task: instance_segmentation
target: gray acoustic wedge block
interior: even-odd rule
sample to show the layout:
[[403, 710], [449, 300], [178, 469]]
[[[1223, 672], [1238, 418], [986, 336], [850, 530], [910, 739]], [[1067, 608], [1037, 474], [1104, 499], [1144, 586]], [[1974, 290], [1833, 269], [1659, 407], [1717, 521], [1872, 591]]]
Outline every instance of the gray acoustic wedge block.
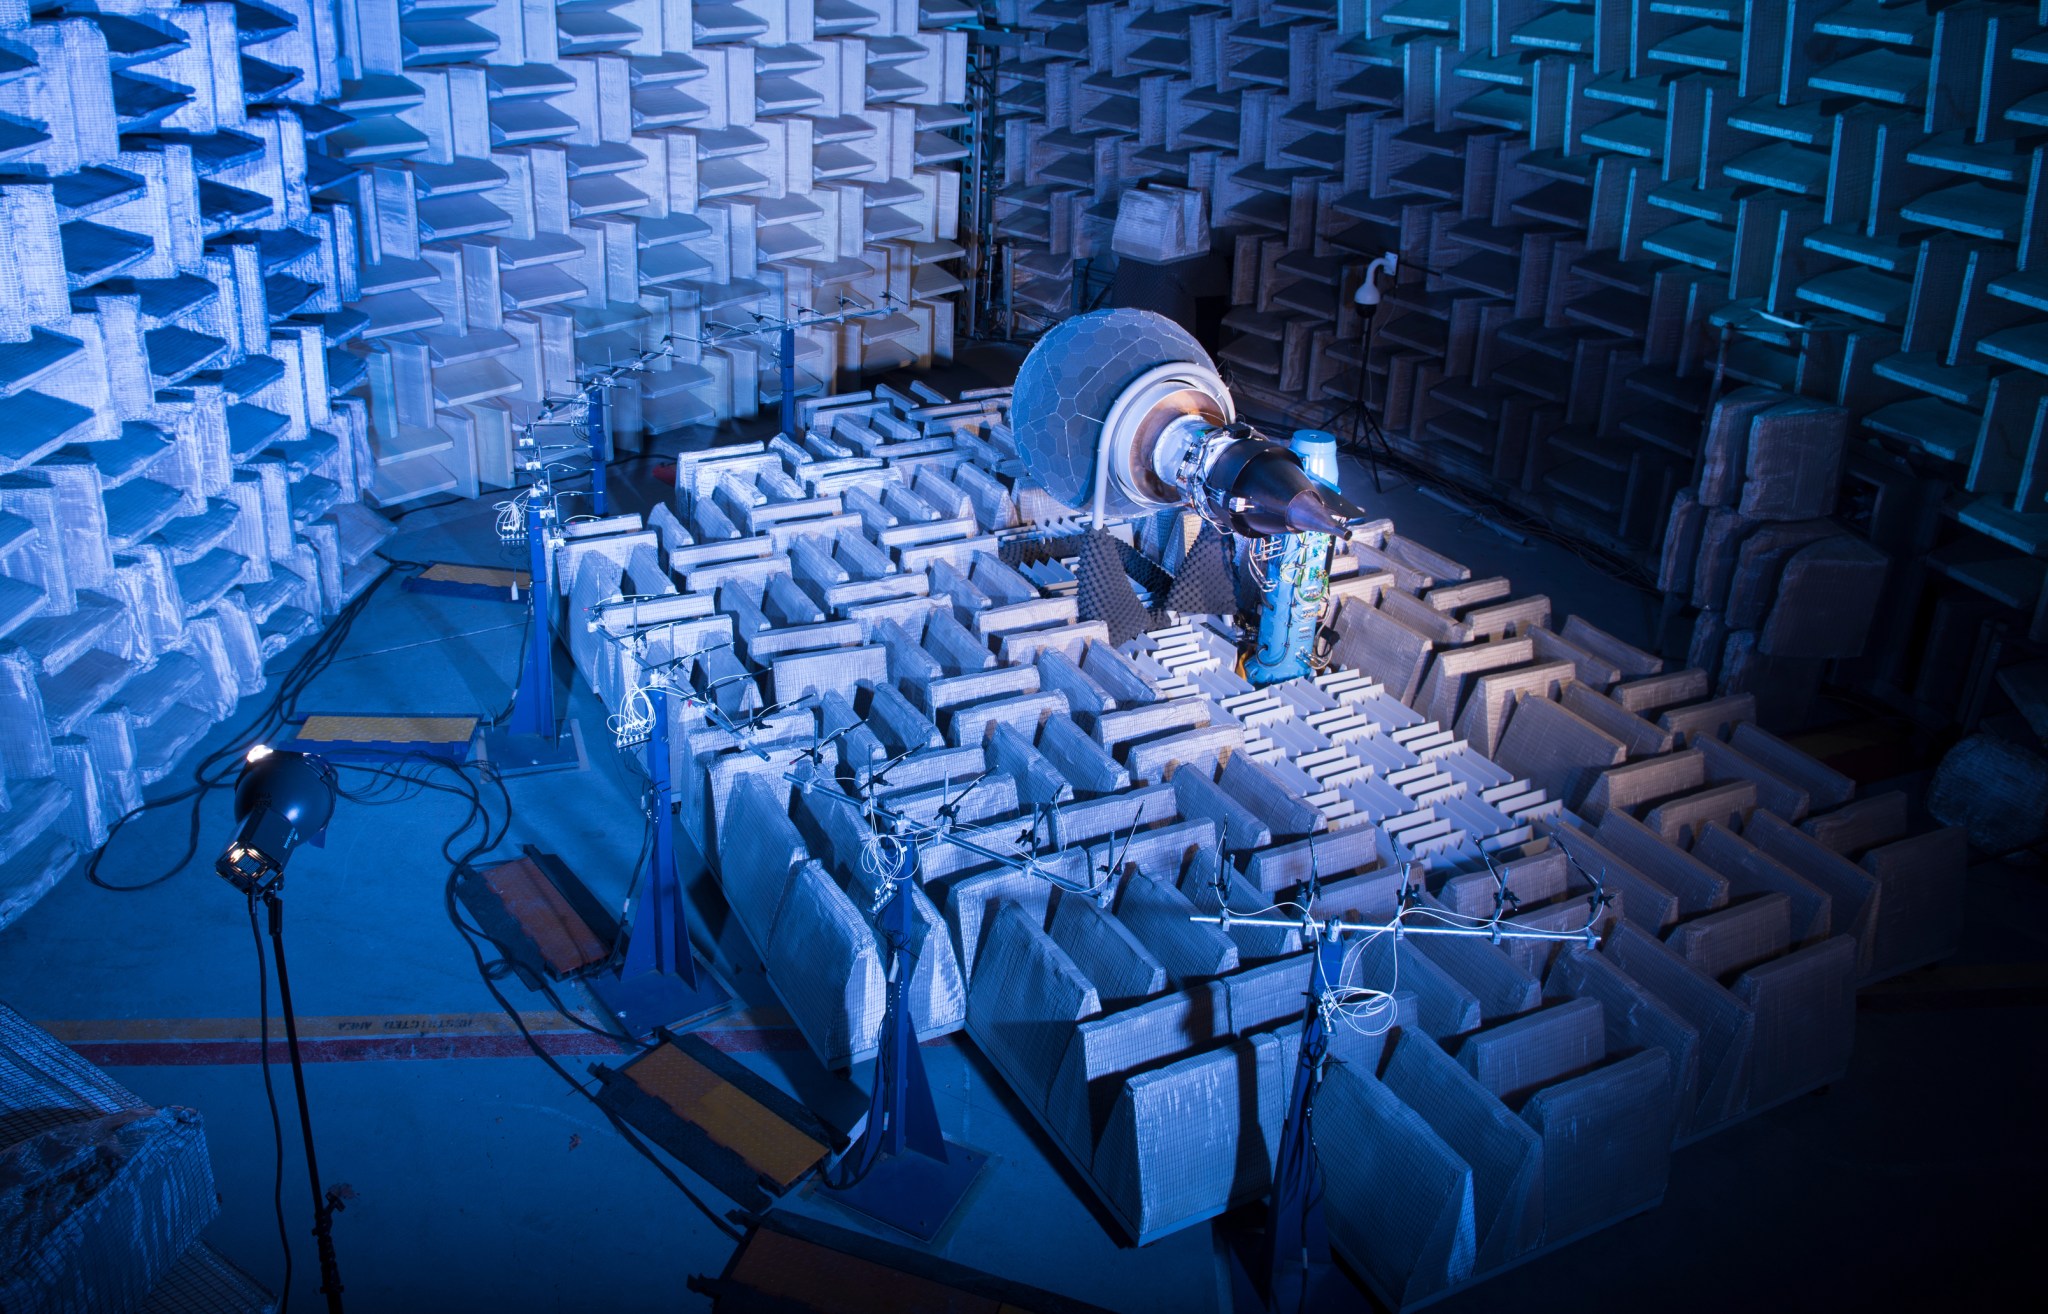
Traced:
[[1131, 1076], [1119, 1091], [1096, 1149], [1091, 1171], [1112, 1211], [1138, 1243], [1225, 1210], [1235, 1203], [1263, 1194], [1270, 1183], [1270, 1148], [1277, 1144], [1286, 1078], [1293, 1074], [1283, 1042], [1271, 1036], [1239, 1041]]
[[[1218, 850], [1204, 849], [1191, 856], [1178, 888], [1204, 915], [1219, 915], [1226, 902], [1234, 913], [1242, 914], [1265, 908], [1268, 902], [1231, 866], [1223, 862]], [[1230, 925], [1225, 934], [1238, 946], [1240, 964], [1248, 964], [1298, 952], [1303, 944], [1299, 926], [1278, 927], [1241, 924]], [[1218, 893], [1218, 875], [1222, 877], [1223, 891]]]
[[1094, 986], [1099, 999], [1105, 1008], [1118, 1009], [1164, 991], [1167, 985], [1167, 970], [1117, 918], [1109, 914], [1090, 898], [1063, 897], [1052, 917], [1050, 936]]
[[758, 950], [767, 943], [794, 872], [808, 857], [807, 847], [785, 808], [786, 793], [771, 789], [757, 777], [747, 776], [737, 781], [727, 812], [733, 823], [724, 833], [718, 852], [721, 892]]
[[1218, 823], [1224, 844], [1234, 852], [1256, 851], [1272, 844], [1273, 832], [1262, 819], [1231, 795], [1222, 790], [1208, 774], [1192, 768], [1176, 770], [1170, 783], [1175, 791], [1178, 809], [1183, 816], [1212, 818]]
[[1603, 1005], [1591, 999], [1572, 999], [1490, 1027], [1463, 1038], [1457, 1050], [1456, 1061], [1488, 1091], [1511, 1107], [1519, 1107], [1535, 1090], [1590, 1069], [1607, 1057]]
[[1130, 876], [1117, 903], [1116, 916], [1165, 968], [1174, 984], [1210, 978], [1235, 970], [1240, 962], [1237, 945], [1215, 926], [1191, 921], [1199, 910], [1170, 883], [1140, 874]]
[[829, 1069], [842, 1070], [873, 1052], [885, 1005], [883, 971], [874, 932], [839, 887], [814, 860], [800, 867], [790, 883], [763, 957], [772, 985], [814, 1055]]
[[1349, 1147], [1347, 1153], [1329, 1156], [1324, 1163], [1325, 1209], [1332, 1247], [1395, 1307], [1417, 1302], [1465, 1280], [1474, 1272], [1478, 1251], [1474, 1170], [1421, 1115], [1369, 1072], [1348, 1064], [1331, 1068], [1319, 1091], [1315, 1112], [1319, 1139]]
[[1326, 823], [1320, 811], [1297, 795], [1272, 769], [1245, 754], [1234, 754], [1224, 763], [1216, 782], [1223, 792], [1254, 814], [1269, 830], [1272, 838], [1291, 839], [1324, 829]]
[[1497, 911], [1512, 913], [1516, 907], [1532, 908], [1563, 896], [1573, 873], [1570, 860], [1562, 848], [1553, 847], [1536, 854], [1495, 863], [1493, 868], [1450, 877], [1437, 889], [1436, 898], [1457, 913], [1470, 918], [1489, 918]]
[[1748, 969], [1733, 985], [1733, 992], [1756, 1016], [1748, 1105], [1753, 1112], [1832, 1082], [1848, 1071], [1856, 1014], [1857, 949], [1854, 941], [1839, 935]]
[[1651, 1048], [1663, 1048], [1670, 1061], [1670, 1084], [1674, 1123], [1674, 1144], [1688, 1137], [1697, 1103], [1700, 1074], [1700, 1032], [1670, 1006], [1608, 958], [1588, 949], [1572, 948], [1559, 954], [1546, 981], [1546, 993], [1555, 997], [1595, 1000], [1602, 1006], [1608, 1054], [1620, 1055]]
[[1904, 792], [1893, 791], [1846, 803], [1832, 810], [1810, 816], [1801, 826], [1802, 830], [1833, 851], [1854, 858], [1872, 848], [1905, 838], [1908, 827], [1908, 801]]
[[1036, 1112], [1046, 1109], [1046, 1094], [1077, 1023], [1100, 1013], [1100, 1002], [1092, 984], [1026, 911], [1015, 905], [1002, 905], [997, 911], [968, 996], [968, 1026], [977, 1046], [1001, 1069], [1012, 1088]]
[[947, 916], [954, 937], [956, 957], [971, 993], [974, 971], [1002, 909], [1009, 904], [1020, 907], [1030, 922], [1044, 929], [1052, 892], [1048, 882], [1009, 867], [997, 867], [962, 877], [950, 883], [945, 893]]
[[1666, 944], [1706, 976], [1727, 983], [1747, 968], [1781, 955], [1792, 947], [1791, 902], [1785, 895], [1773, 892], [1731, 902], [1730, 906], [1682, 922], [1668, 934]]
[[1574, 832], [1570, 839], [1559, 838], [1558, 845], [1570, 854], [1589, 882], [1597, 881], [1603, 890], [1617, 899], [1622, 915], [1653, 935], [1661, 936], [1665, 930], [1677, 921], [1680, 914], [1680, 901], [1673, 892], [1586, 834]]
[[1302, 1017], [1311, 980], [1312, 965], [1307, 955], [1298, 954], [1256, 966], [1223, 979], [1224, 999], [1230, 1029], [1239, 1034], [1251, 1034]]
[[1663, 943], [1625, 924], [1608, 941], [1603, 952], [1635, 981], [1691, 1025], [1700, 1036], [1698, 1098], [1690, 1123], [1695, 1137], [1741, 1114], [1746, 1107], [1755, 1024], [1754, 1012], [1736, 996], [1684, 960]]
[[1481, 1002], [1458, 980], [1426, 954], [1416, 950], [1413, 939], [1397, 940], [1391, 935], [1365, 936], [1356, 952], [1356, 967], [1347, 974], [1346, 983], [1384, 991], [1411, 990], [1417, 998], [1419, 1026], [1439, 1042], [1478, 1029], [1484, 1016]]
[[1758, 812], [1745, 829], [1744, 838], [1790, 870], [1828, 894], [1831, 912], [1830, 934], [1853, 938], [1859, 945], [1859, 976], [1868, 977], [1873, 965], [1876, 920], [1880, 907], [1880, 885], [1868, 871], [1826, 848], [1794, 826], [1768, 813]]
[[1224, 986], [1211, 982], [1178, 990], [1107, 1015], [1081, 1022], [1059, 1056], [1045, 1092], [1042, 1108], [1047, 1125], [1080, 1162], [1089, 1162], [1126, 1075], [1209, 1046], [1230, 1034]]
[[1631, 758], [1645, 758], [1668, 752], [1673, 746], [1672, 736], [1605, 695], [1585, 685], [1576, 683], [1565, 688], [1559, 701], [1563, 707], [1625, 745]]
[[1781, 576], [1775, 602], [1757, 637], [1757, 651], [1770, 657], [1828, 659], [1856, 657], [1862, 653], [1892, 566], [1889, 558], [1863, 538], [1842, 533], [1802, 549], [1789, 559]]
[[1037, 745], [1039, 752], [1061, 772], [1074, 791], [1083, 795], [1097, 795], [1125, 789], [1130, 785], [1130, 773], [1106, 751], [1099, 742], [1082, 731], [1071, 717], [1053, 715], [1046, 718], [1039, 727]]
[[1545, 1242], [1559, 1242], [1650, 1207], [1661, 1201], [1667, 1180], [1672, 1134], [1669, 1057], [1660, 1049], [1648, 1049], [1536, 1092], [1521, 1108], [1522, 1118], [1540, 1134], [1543, 1146]]
[[1729, 743], [1732, 748], [1807, 795], [1814, 810], [1826, 810], [1838, 807], [1853, 797], [1855, 784], [1852, 780], [1754, 724], [1741, 724], [1734, 727]]
[[1385, 685], [1400, 701], [1413, 704], [1434, 646], [1431, 639], [1376, 607], [1356, 599], [1347, 599], [1339, 606], [1333, 628], [1337, 636], [1331, 652], [1332, 663], [1363, 672]]
[[1698, 789], [1706, 783], [1706, 768], [1702, 757], [1695, 749], [1632, 761], [1600, 773], [1584, 794], [1578, 810], [1590, 820], [1601, 821], [1611, 809], [1633, 815], [1655, 801]]
[[[1541, 983], [1525, 972], [1506, 954], [1482, 938], [1421, 935], [1407, 942], [1440, 967], [1479, 1003], [1483, 1019], [1490, 1022], [1524, 1013], [1538, 1007], [1541, 1001]], [[1440, 909], [1444, 906], [1425, 894], [1418, 902], [1418, 908]]]
[[1531, 698], [1516, 704], [1493, 758], [1505, 769], [1536, 784], [1576, 808], [1600, 772], [1625, 762], [1628, 748], [1621, 741], [1549, 699]]
[[1249, 855], [1246, 876], [1261, 891], [1269, 894], [1306, 882], [1312, 873], [1324, 884], [1367, 870], [1378, 860], [1377, 832], [1370, 826], [1347, 826], [1290, 843], [1271, 846]]
[[1727, 880], [1692, 856], [1668, 843], [1644, 824], [1618, 811], [1604, 816], [1595, 834], [1598, 841], [1647, 877], [1675, 895], [1681, 912], [1690, 915], [1721, 907], [1729, 900]]
[[1772, 388], [1751, 386], [1734, 389], [1718, 399], [1708, 417], [1702, 451], [1698, 495], [1703, 504], [1716, 507], [1732, 506], [1740, 501], [1742, 483], [1747, 466], [1750, 433], [1755, 417], [1784, 401], [1786, 395]]
[[1805, 790], [1779, 776], [1730, 745], [1710, 736], [1700, 736], [1688, 742], [1702, 753], [1708, 780], [1716, 784], [1745, 780], [1756, 787], [1758, 808], [1794, 824], [1804, 819], [1811, 807], [1810, 797]]
[[1502, 732], [1519, 703], [1530, 700], [1545, 701], [1558, 697], [1564, 683], [1575, 678], [1573, 665], [1565, 661], [1538, 662], [1485, 675], [1473, 681], [1465, 705], [1455, 724], [1455, 732], [1483, 756], [1495, 756]]
[[1779, 402], [1757, 413], [1752, 419], [1746, 449], [1740, 503], [1742, 514], [1758, 519], [1794, 519], [1831, 514], [1834, 508], [1851, 417], [1846, 409], [1799, 398]]
[[1728, 880], [1731, 897], [1737, 899], [1774, 892], [1786, 895], [1791, 916], [1791, 934], [1794, 945], [1811, 944], [1830, 936], [1834, 921], [1831, 898], [1827, 893], [1721, 824], [1708, 822], [1693, 846], [1692, 855]]
[[1425, 1037], [1404, 1032], [1395, 1038], [1381, 1075], [1389, 1090], [1422, 1116], [1445, 1143], [1472, 1168], [1477, 1272], [1494, 1268], [1538, 1246], [1542, 1233], [1542, 1161], [1540, 1137], [1438, 1046]]
[[1873, 929], [1874, 946], [1871, 969], [1873, 975], [1890, 975], [1952, 954], [1961, 936], [1968, 852], [1967, 835], [1961, 828], [1951, 827], [1870, 849], [1863, 855], [1862, 866], [1880, 886], [1880, 905]]

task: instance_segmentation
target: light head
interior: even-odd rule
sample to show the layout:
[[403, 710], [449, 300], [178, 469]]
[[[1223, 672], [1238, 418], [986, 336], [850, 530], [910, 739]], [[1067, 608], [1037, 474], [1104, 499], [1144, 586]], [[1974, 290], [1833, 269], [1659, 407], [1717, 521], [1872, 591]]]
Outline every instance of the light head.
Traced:
[[1378, 281], [1378, 276], [1384, 274], [1390, 282], [1398, 276], [1400, 258], [1397, 252], [1388, 251], [1367, 265], [1362, 280], [1353, 295], [1353, 300], [1363, 314], [1369, 316], [1375, 312], [1383, 299], [1384, 292]]
[[318, 756], [292, 751], [277, 751], [260, 744], [250, 748], [235, 789], [236, 835], [216, 862], [216, 872], [246, 893], [264, 893], [275, 887], [293, 853], [302, 843], [320, 844], [333, 811], [337, 780], [331, 766]]

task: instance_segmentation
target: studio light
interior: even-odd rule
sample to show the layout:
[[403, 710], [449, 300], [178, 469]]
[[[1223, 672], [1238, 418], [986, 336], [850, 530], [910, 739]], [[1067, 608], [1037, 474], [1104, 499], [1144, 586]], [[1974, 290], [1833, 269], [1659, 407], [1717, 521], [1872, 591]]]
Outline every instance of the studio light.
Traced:
[[[330, 1314], [342, 1314], [342, 1285], [332, 1238], [332, 1216], [342, 1208], [341, 1193], [323, 1189], [317, 1159], [283, 938], [283, 872], [299, 845], [321, 843], [334, 809], [338, 783], [333, 768], [319, 756], [292, 751], [278, 751], [260, 743], [247, 750], [234, 797], [237, 832], [216, 863], [216, 870], [247, 897], [252, 934], [256, 932], [259, 900], [267, 911], [269, 938], [293, 1078], [313, 1206], [314, 1228], [323, 1295]], [[265, 1090], [269, 1090], [267, 1026], [263, 1037]], [[287, 1247], [287, 1299], [289, 1288], [290, 1261]]]
[[291, 855], [304, 843], [319, 844], [333, 812], [336, 780], [332, 767], [317, 756], [291, 751], [275, 751], [260, 743], [249, 750], [233, 796], [238, 831], [215, 865], [218, 873], [246, 893], [261, 893], [280, 880]]

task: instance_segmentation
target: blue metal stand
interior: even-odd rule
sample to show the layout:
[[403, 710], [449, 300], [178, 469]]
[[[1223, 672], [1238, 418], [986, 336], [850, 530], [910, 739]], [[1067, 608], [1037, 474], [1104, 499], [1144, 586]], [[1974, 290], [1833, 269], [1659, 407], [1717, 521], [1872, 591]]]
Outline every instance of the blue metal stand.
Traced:
[[565, 735], [557, 716], [552, 658], [552, 584], [549, 532], [553, 512], [538, 498], [526, 507], [526, 535], [530, 553], [529, 598], [531, 618], [512, 710], [504, 725], [484, 734], [485, 755], [501, 776], [582, 766], [580, 743], [573, 730]]
[[987, 1156], [947, 1142], [942, 1134], [913, 1025], [907, 992], [918, 962], [922, 926], [910, 893], [917, 862], [916, 843], [908, 842], [892, 877], [894, 887], [876, 922], [888, 952], [886, 1008], [867, 1118], [859, 1141], [841, 1158], [842, 1183], [826, 1182], [840, 1204], [928, 1243], [936, 1236], [978, 1174]]
[[730, 996], [695, 963], [689, 935], [689, 922], [676, 860], [674, 821], [675, 801], [670, 762], [671, 693], [663, 689], [650, 690], [655, 715], [647, 749], [652, 831], [649, 866], [640, 873], [640, 892], [626, 940], [626, 949], [615, 975], [588, 981], [590, 988], [620, 1025], [636, 1038], [720, 1011], [731, 1003]]
[[594, 514], [601, 517], [607, 514], [607, 493], [606, 482], [608, 451], [608, 386], [602, 383], [595, 383], [587, 386], [588, 407], [586, 425], [592, 465], [592, 494]]
[[[1323, 602], [1327, 594], [1331, 540], [1328, 534], [1303, 532], [1280, 535], [1280, 549], [1267, 559], [1261, 584], [1264, 600], [1255, 650], [1246, 664], [1245, 675], [1252, 684], [1262, 686], [1312, 675], [1312, 662]], [[1311, 477], [1335, 490], [1338, 482], [1336, 437], [1323, 431], [1297, 430], [1290, 445]]]
[[797, 438], [795, 414], [796, 408], [795, 393], [796, 327], [792, 324], [783, 326], [779, 333], [780, 399], [780, 420], [782, 434], [793, 441]]
[[1318, 938], [1311, 960], [1311, 975], [1297, 1066], [1278, 1152], [1268, 1228], [1268, 1301], [1274, 1312], [1303, 1309], [1315, 1268], [1329, 1263], [1329, 1247], [1321, 1207], [1323, 1188], [1312, 1128], [1313, 1105], [1329, 1043], [1328, 1025], [1321, 1008], [1323, 993], [1341, 979], [1343, 943], [1336, 935], [1326, 934]]

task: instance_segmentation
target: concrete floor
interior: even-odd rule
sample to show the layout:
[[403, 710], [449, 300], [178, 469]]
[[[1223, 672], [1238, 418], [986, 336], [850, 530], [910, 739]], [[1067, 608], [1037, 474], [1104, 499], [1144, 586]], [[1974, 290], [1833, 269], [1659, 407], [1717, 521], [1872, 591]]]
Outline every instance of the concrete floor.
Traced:
[[[335, 1234], [351, 1305], [358, 1310], [642, 1311], [703, 1308], [684, 1281], [720, 1270], [731, 1244], [621, 1141], [595, 1109], [504, 1033], [466, 947], [444, 917], [441, 843], [468, 805], [431, 792], [402, 803], [339, 809], [325, 850], [302, 850], [290, 868], [288, 940], [298, 1010], [323, 1037], [379, 1037], [375, 1044], [325, 1040], [307, 1077], [325, 1176], [353, 1192]], [[1662, 1310], [1947, 1307], [2012, 1291], [2029, 1253], [2048, 1141], [2038, 1114], [2047, 890], [2039, 867], [1999, 866], [1974, 872], [1964, 962], [2009, 967], [1986, 989], [1941, 993], [1959, 978], [1934, 974], [1862, 1013], [1852, 1074], [1829, 1092], [1797, 1100], [1676, 1155], [1665, 1205], [1444, 1302], [1440, 1309], [1588, 1310], [1651, 1297]], [[274, 1151], [255, 1054], [254, 950], [242, 900], [208, 870], [231, 819], [225, 792], [205, 801], [200, 861], [151, 891], [110, 894], [75, 874], [0, 937], [0, 998], [72, 1040], [148, 1101], [196, 1107], [206, 1118], [223, 1205], [206, 1238], [272, 1287], [282, 1275], [270, 1198]], [[1114, 1244], [1081, 1188], [969, 1043], [926, 1047], [946, 1133], [992, 1159], [939, 1248], [948, 1258], [1117, 1310], [1202, 1313], [1230, 1308], [1217, 1230], [1198, 1226], [1136, 1251]], [[300, 710], [486, 714], [505, 705], [522, 628], [515, 606], [404, 593], [392, 582], [380, 592]], [[512, 781], [517, 817], [499, 854], [529, 842], [556, 853], [613, 903], [623, 898], [640, 841], [636, 776], [611, 748], [596, 701], [579, 687], [566, 700], [590, 747], [588, 770]], [[1655, 605], [1552, 545], [1512, 543], [1405, 487], [1352, 490], [1417, 538], [1640, 642], [1655, 624]], [[844, 1126], [862, 1107], [865, 1071], [851, 1083], [826, 1075], [775, 1015], [756, 962], [703, 880], [692, 889], [702, 944], [760, 1022], [739, 1057]], [[491, 564], [501, 560], [486, 501], [408, 516], [390, 555]], [[111, 881], [142, 879], [184, 847], [187, 812], [174, 806], [124, 830], [101, 872]], [[287, 1110], [286, 1203], [298, 1259], [291, 1309], [320, 1308], [282, 1046], [275, 1075]], [[646, 462], [622, 467], [613, 485], [623, 504], [666, 493]], [[828, 1200], [800, 1197], [781, 1205], [860, 1225]], [[546, 1001], [509, 985], [517, 1006], [541, 1014]], [[593, 1056], [562, 1059], [580, 1077]], [[199, 750], [237, 741], [229, 727]]]

